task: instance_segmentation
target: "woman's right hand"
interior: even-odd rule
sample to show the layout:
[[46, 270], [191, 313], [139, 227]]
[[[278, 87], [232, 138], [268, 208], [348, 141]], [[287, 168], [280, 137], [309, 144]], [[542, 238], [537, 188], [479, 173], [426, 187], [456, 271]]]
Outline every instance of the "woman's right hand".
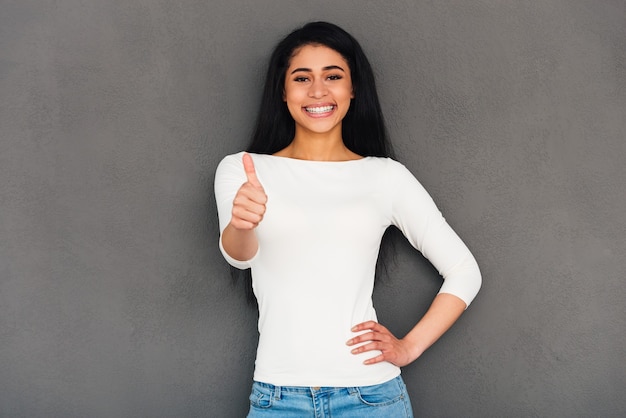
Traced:
[[252, 157], [248, 154], [244, 153], [242, 159], [247, 180], [239, 189], [233, 201], [232, 215], [230, 225], [237, 230], [252, 230], [257, 227], [262, 220], [266, 210], [267, 196], [260, 182], [257, 177]]

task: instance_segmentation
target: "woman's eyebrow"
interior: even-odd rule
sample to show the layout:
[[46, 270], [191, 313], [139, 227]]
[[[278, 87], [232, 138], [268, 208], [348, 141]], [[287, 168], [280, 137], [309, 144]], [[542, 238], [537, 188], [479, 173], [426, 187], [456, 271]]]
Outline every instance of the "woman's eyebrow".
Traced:
[[[323, 69], [324, 71], [336, 69], [341, 71], [344, 72], [346, 71], [341, 67], [336, 65], [331, 65], [329, 66], [323, 67]], [[289, 74], [293, 74], [297, 72], [312, 72], [312, 69], [308, 68], [296, 68]]]

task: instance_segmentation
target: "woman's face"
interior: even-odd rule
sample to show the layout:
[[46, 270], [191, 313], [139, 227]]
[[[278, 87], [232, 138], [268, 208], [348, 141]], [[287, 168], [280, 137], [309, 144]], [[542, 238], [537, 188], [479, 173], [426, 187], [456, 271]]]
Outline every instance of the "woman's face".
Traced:
[[291, 59], [286, 73], [284, 89], [284, 100], [296, 124], [296, 134], [341, 134], [341, 123], [349, 108], [353, 94], [351, 76], [347, 61], [336, 51], [323, 45], [305, 45], [298, 50]]

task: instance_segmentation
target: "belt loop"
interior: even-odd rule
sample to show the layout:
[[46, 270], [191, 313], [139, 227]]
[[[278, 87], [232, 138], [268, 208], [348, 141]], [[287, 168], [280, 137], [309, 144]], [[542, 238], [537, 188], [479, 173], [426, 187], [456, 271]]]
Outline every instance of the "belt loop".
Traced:
[[281, 396], [281, 386], [274, 386], [274, 397], [276, 400], [280, 400]]
[[347, 387], [347, 390], [350, 395], [358, 394], [358, 390], [357, 387]]

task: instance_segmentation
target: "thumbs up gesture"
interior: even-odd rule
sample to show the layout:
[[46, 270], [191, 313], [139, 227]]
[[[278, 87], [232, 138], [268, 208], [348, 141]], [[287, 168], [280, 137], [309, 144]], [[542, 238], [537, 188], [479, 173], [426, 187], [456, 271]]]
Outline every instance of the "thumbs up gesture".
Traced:
[[251, 230], [257, 227], [262, 220], [266, 210], [267, 197], [263, 188], [257, 177], [252, 157], [248, 153], [243, 153], [243, 164], [247, 180], [239, 189], [233, 201], [232, 217], [230, 223], [233, 228], [240, 230]]

